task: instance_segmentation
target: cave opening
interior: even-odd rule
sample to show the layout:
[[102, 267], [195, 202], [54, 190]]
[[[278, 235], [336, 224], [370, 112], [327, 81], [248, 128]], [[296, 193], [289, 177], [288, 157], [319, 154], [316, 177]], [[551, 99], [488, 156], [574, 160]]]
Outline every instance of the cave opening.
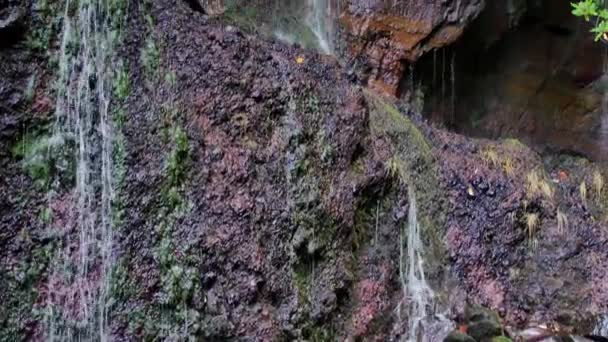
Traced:
[[428, 53], [415, 64], [413, 76], [404, 75], [404, 81], [421, 88], [424, 95], [424, 112], [427, 118], [454, 131], [471, 136], [496, 139], [505, 138], [516, 138], [542, 152], [579, 154], [595, 160], [608, 160], [608, 137], [606, 89], [608, 80], [605, 74], [608, 59], [606, 46], [594, 41], [590, 29], [591, 25], [571, 15], [570, 3], [545, 0], [523, 2], [519, 11], [509, 11], [505, 4], [497, 2], [487, 3], [486, 7], [455, 44]]

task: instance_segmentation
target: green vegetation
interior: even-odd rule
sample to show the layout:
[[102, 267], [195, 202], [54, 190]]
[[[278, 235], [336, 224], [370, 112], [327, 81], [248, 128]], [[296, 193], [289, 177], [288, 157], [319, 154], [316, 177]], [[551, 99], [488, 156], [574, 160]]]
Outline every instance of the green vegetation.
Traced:
[[147, 74], [150, 78], [154, 78], [157, 74], [158, 70], [160, 66], [160, 52], [158, 48], [154, 39], [150, 36], [145, 40], [141, 55], [141, 61]]
[[393, 151], [393, 155], [385, 166], [388, 175], [399, 183], [412, 185], [416, 196], [418, 207], [418, 219], [422, 228], [421, 232], [425, 245], [429, 246], [425, 260], [428, 264], [428, 276], [432, 277], [441, 269], [445, 255], [442, 239], [446, 216], [446, 204], [438, 179], [438, 170], [436, 166], [431, 146], [425, 137], [409, 118], [403, 114], [392, 104], [370, 92], [366, 91], [365, 96], [370, 107], [370, 127], [373, 134], [380, 139], [386, 140], [390, 145]]
[[116, 73], [114, 80], [114, 95], [117, 100], [121, 101], [125, 100], [128, 96], [130, 92], [130, 83], [128, 71], [122, 64], [123, 64], [121, 61], [119, 64], [120, 65], [119, 69]]
[[19, 263], [12, 266], [5, 264], [1, 265], [0, 272], [4, 276], [0, 284], [0, 291], [3, 295], [2, 297], [3, 303], [0, 307], [0, 341], [19, 341], [24, 339], [25, 333], [31, 321], [29, 318], [41, 321], [43, 320], [43, 311], [36, 307], [38, 296], [38, 285], [43, 278], [54, 249], [52, 244], [41, 245], [32, 243], [27, 235], [27, 227], [22, 233], [24, 239], [28, 240], [27, 245], [32, 248], [25, 259], [19, 261]]
[[53, 175], [61, 171], [62, 180], [66, 182], [71, 182], [74, 176], [73, 163], [73, 156], [70, 152], [70, 145], [66, 143], [62, 137], [58, 136], [51, 136], [42, 130], [37, 132], [28, 133], [23, 136], [21, 140], [14, 145], [11, 150], [12, 154], [15, 159], [19, 160], [25, 172], [34, 180], [35, 184], [42, 189], [46, 189], [50, 186]]
[[52, 167], [49, 155], [50, 142], [50, 138], [46, 136], [26, 135], [18, 144], [14, 146], [12, 150], [13, 156], [21, 159], [23, 168], [35, 182], [39, 186], [42, 188], [46, 188], [49, 184], [51, 177], [51, 169]]
[[112, 205], [113, 223], [114, 227], [122, 227], [124, 212], [123, 192], [127, 170], [126, 163], [126, 159], [127, 155], [125, 138], [122, 131], [126, 122], [126, 110], [125, 101], [128, 97], [130, 93], [130, 81], [128, 71], [121, 60], [117, 64], [119, 67], [114, 77], [113, 82], [114, 95], [113, 102], [112, 123], [114, 127], [112, 146], [113, 177], [114, 181], [114, 189], [116, 194], [112, 201]]
[[595, 34], [595, 40], [597, 41], [601, 39], [607, 40], [608, 36], [608, 11], [606, 2], [603, 0], [581, 0], [572, 3], [573, 10], [572, 13], [576, 16], [584, 18], [587, 21], [593, 21], [593, 27], [590, 31]]
[[60, 31], [61, 18], [56, 13], [63, 13], [60, 9], [61, 2], [50, 0], [38, 0], [34, 2], [33, 11], [33, 24], [31, 25], [31, 29], [27, 34], [25, 42], [25, 46], [31, 50], [38, 53], [43, 53], [50, 56], [52, 50], [49, 49], [52, 38], [57, 36]]

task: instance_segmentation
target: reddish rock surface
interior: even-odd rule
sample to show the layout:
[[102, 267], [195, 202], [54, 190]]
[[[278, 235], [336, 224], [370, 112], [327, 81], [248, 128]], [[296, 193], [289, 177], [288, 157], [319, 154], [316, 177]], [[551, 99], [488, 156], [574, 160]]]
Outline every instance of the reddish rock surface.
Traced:
[[344, 52], [350, 58], [360, 58], [364, 60], [369, 71], [366, 75], [368, 84], [373, 88], [386, 94], [396, 96], [400, 94], [400, 83], [406, 74], [407, 66], [415, 62], [428, 51], [449, 45], [458, 39], [467, 25], [474, 20], [484, 7], [484, 0], [450, 1], [421, 0], [396, 2], [390, 1], [377, 1], [351, 0], [345, 4], [339, 19], [343, 29], [341, 38]]

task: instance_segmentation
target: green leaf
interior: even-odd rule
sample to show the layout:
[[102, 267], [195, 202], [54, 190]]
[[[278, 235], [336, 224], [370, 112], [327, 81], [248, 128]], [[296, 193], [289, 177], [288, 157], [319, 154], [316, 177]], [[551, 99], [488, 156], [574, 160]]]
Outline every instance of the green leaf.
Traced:
[[604, 35], [608, 34], [608, 21], [604, 20], [603, 20], [599, 22], [597, 26], [590, 31], [596, 34], [595, 39], [597, 41], [599, 41]]
[[572, 12], [575, 16], [584, 17], [588, 22], [592, 16], [593, 17], [598, 16], [598, 9], [599, 7], [598, 0], [583, 0], [576, 3], [570, 3], [574, 7]]

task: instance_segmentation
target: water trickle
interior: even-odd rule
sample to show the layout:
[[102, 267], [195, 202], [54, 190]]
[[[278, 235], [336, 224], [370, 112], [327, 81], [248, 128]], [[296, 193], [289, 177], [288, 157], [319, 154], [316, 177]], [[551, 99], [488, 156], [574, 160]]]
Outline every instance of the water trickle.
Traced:
[[455, 66], [456, 52], [453, 52], [452, 55], [451, 62], [451, 66], [450, 70], [451, 74], [451, 121], [454, 125], [455, 121], [455, 114], [456, 108], [455, 110], [456, 103], [455, 105], [456, 91], [456, 85], [455, 70]]
[[332, 39], [333, 34], [332, 21], [333, 21], [332, 14], [332, 7], [330, 1], [326, 0], [308, 0], [308, 12], [306, 18], [306, 23], [314, 34], [318, 41], [319, 47], [322, 52], [326, 54], [330, 54], [333, 52]]
[[605, 47], [603, 57], [603, 77], [602, 75], [603, 83], [602, 90], [603, 94], [602, 99], [602, 104], [600, 120], [600, 139], [604, 142], [603, 146], [605, 147], [608, 146], [608, 48]]
[[445, 49], [443, 49], [442, 52], [442, 61], [441, 80], [441, 103], [445, 103], [446, 86], [445, 82], [446, 62], [446, 58]]
[[599, 336], [608, 336], [608, 314], [607, 314], [600, 316], [597, 321], [596, 325], [592, 333], [593, 334]]
[[433, 52], [433, 73], [432, 88], [433, 90], [436, 89], [437, 70], [437, 49], [434, 49]]
[[[71, 0], [66, 0], [63, 18], [63, 32], [60, 49], [58, 84], [55, 119], [54, 135], [70, 142], [74, 146], [76, 181], [71, 197], [71, 214], [67, 223], [60, 228], [61, 244], [54, 258], [48, 288], [47, 340], [58, 340], [107, 341], [109, 337], [108, 328], [108, 294], [110, 274], [114, 259], [112, 251], [113, 232], [111, 208], [114, 195], [112, 173], [112, 128], [109, 111], [111, 90], [112, 40], [110, 25], [109, 3], [102, 0], [79, 1], [73, 4]], [[77, 5], [76, 13], [69, 13]]]
[[[409, 342], [423, 342], [440, 340], [452, 329], [452, 323], [442, 315], [435, 312], [435, 294], [426, 279], [424, 269], [424, 247], [421, 237], [420, 225], [417, 219], [417, 202], [414, 188], [410, 185], [408, 189], [409, 205], [407, 231], [402, 230], [400, 236], [400, 261], [399, 270], [404, 300], [400, 305], [398, 309], [399, 320], [401, 321], [401, 315], [402, 305], [405, 309], [407, 317], [407, 333], [402, 340]], [[404, 236], [407, 233], [407, 242]]]

